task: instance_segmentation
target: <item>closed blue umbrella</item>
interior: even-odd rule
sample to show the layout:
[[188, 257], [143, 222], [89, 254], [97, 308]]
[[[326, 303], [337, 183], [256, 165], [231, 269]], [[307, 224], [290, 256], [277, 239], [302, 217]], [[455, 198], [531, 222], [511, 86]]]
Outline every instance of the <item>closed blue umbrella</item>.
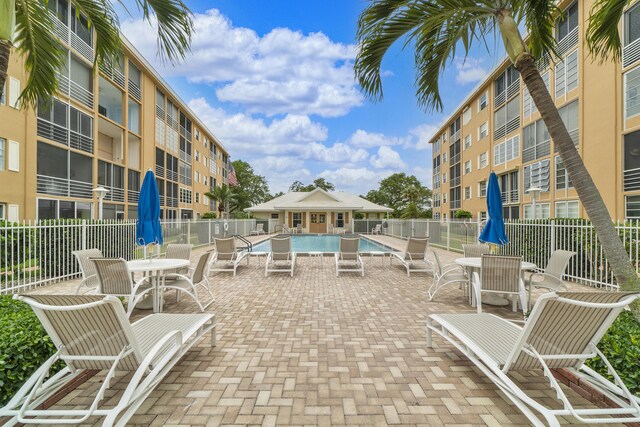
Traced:
[[487, 190], [487, 204], [489, 219], [486, 224], [479, 237], [479, 241], [486, 243], [490, 243], [498, 245], [505, 245], [510, 243], [506, 234], [503, 214], [502, 197], [496, 174], [493, 171], [490, 175]]
[[140, 192], [138, 206], [138, 217], [136, 225], [136, 244], [144, 246], [151, 244], [162, 244], [163, 240], [160, 222], [160, 199], [155, 177], [153, 171], [149, 169], [145, 175]]

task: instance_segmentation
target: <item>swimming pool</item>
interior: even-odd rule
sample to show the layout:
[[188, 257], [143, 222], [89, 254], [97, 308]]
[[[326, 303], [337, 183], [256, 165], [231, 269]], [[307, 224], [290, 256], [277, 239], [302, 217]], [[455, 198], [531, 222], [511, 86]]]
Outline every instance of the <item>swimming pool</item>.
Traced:
[[[336, 235], [292, 235], [292, 252], [304, 253], [307, 252], [338, 252], [339, 248], [339, 240], [340, 236]], [[385, 252], [391, 252], [391, 249], [382, 245], [361, 237], [360, 240], [360, 252], [378, 251]], [[253, 246], [253, 251], [258, 252], [270, 252], [270, 242], [267, 240]]]

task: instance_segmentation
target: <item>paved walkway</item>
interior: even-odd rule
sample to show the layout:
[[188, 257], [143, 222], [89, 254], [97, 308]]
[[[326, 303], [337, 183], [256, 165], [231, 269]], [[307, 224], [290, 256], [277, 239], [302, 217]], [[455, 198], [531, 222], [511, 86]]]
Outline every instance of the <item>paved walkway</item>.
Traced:
[[[336, 279], [331, 260], [301, 257], [294, 277], [278, 273], [266, 278], [256, 262], [240, 267], [236, 278], [227, 272], [211, 276], [211, 285], [217, 301], [208, 309], [215, 314], [218, 322], [218, 345], [211, 349], [208, 337], [192, 349], [159, 386], [132, 419], [132, 425], [146, 426], [289, 425], [412, 425], [439, 426], [486, 425], [491, 426], [528, 425], [526, 418], [503, 398], [494, 385], [462, 355], [442, 339], [435, 338], [435, 349], [426, 348], [425, 319], [430, 313], [473, 312], [456, 286], [443, 290], [432, 303], [426, 299], [426, 290], [431, 282], [431, 275], [415, 274], [408, 278], [403, 268], [375, 259], [366, 267], [366, 275], [345, 274]], [[546, 402], [556, 401], [543, 377], [524, 374], [515, 378], [534, 395]], [[97, 389], [98, 381], [94, 378], [70, 393], [59, 405], [72, 406], [87, 403], [87, 391]], [[169, 312], [195, 312], [195, 305], [185, 298], [178, 304], [169, 292], [166, 307]], [[41, 292], [64, 292], [74, 285], [70, 282], [37, 290]], [[377, 240], [398, 248], [405, 246], [401, 240], [376, 235]], [[506, 309], [493, 309], [496, 314], [511, 318], [522, 317]], [[460, 256], [441, 251], [447, 261]], [[109, 391], [104, 402], [113, 403], [113, 391]], [[122, 389], [124, 381], [119, 381], [113, 389]], [[145, 311], [136, 311], [135, 317], [146, 315]]]

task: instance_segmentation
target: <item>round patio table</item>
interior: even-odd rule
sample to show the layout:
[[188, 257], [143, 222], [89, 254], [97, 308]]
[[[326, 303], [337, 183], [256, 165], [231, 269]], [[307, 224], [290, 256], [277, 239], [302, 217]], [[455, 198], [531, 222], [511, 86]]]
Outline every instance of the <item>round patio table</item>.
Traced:
[[141, 273], [146, 277], [150, 277], [150, 283], [153, 288], [152, 294], [153, 308], [153, 313], [162, 311], [162, 297], [159, 291], [159, 287], [165, 284], [165, 272], [189, 266], [191, 260], [182, 259], [160, 258], [158, 259], [145, 259], [128, 261], [127, 264], [130, 271], [135, 273], [137, 272]]
[[[456, 259], [455, 263], [465, 268], [468, 272], [469, 282], [473, 274], [476, 270], [480, 271], [482, 258], [480, 257], [462, 257]], [[487, 296], [482, 298], [483, 302], [490, 305], [504, 306], [509, 304], [509, 301], [505, 298], [500, 297], [490, 292]], [[523, 261], [521, 265], [522, 277], [524, 281], [524, 272], [528, 270], [533, 270], [537, 267], [534, 263]], [[475, 307], [475, 302], [474, 293], [472, 289], [471, 283], [469, 283], [469, 295], [470, 303]]]

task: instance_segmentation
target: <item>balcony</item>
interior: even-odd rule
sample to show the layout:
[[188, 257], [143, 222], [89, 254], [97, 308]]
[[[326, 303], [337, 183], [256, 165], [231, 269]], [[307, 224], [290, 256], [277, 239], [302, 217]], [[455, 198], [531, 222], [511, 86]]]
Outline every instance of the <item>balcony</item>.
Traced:
[[37, 192], [41, 194], [45, 194], [57, 196], [82, 198], [91, 199], [93, 185], [90, 183], [37, 174]]
[[[578, 44], [578, 26], [571, 31], [562, 39], [558, 43], [557, 52], [560, 57], [564, 56], [571, 49]], [[624, 50], [623, 53], [624, 56]]]
[[164, 109], [156, 104], [156, 117], [162, 120], [166, 119], [165, 118], [165, 113]]
[[111, 186], [103, 185], [101, 186], [110, 191], [107, 194], [104, 199], [109, 201], [120, 202], [124, 202], [125, 196], [125, 190], [122, 188], [115, 187]]
[[506, 191], [501, 193], [502, 195], [502, 200], [504, 204], [519, 203], [519, 191], [517, 190], [513, 190], [511, 191]]
[[137, 84], [130, 79], [128, 79], [128, 91], [131, 96], [135, 99], [139, 101], [141, 101], [142, 98], [141, 89]]
[[178, 182], [178, 175], [177, 171], [169, 170], [171, 169], [166, 169], [166, 178], [172, 181]]
[[640, 168], [625, 170], [623, 174], [623, 187], [624, 191], [640, 190]]
[[165, 175], [165, 169], [163, 166], [157, 165], [155, 167], [155, 173], [157, 177], [164, 177]]
[[125, 85], [125, 77], [122, 71], [112, 65], [108, 64], [104, 61], [100, 63], [99, 69], [102, 73], [109, 78], [119, 86], [124, 89]]
[[450, 138], [450, 142], [453, 143], [459, 140], [460, 138], [461, 133], [459, 129], [452, 134]]
[[178, 207], [178, 198], [176, 197], [167, 197], [165, 198], [166, 202], [166, 206], [169, 207]]
[[90, 62], [93, 63], [94, 59], [94, 51], [93, 47], [89, 45], [76, 34], [72, 31], [64, 23], [60, 21], [56, 15], [50, 12], [51, 19], [54, 25], [54, 33], [62, 42], [70, 46]]
[[64, 145], [90, 153], [93, 153], [94, 149], [94, 143], [93, 139], [77, 132], [70, 130], [41, 118], [37, 118], [37, 135], [40, 137], [49, 139]]
[[450, 179], [450, 187], [457, 187], [461, 185], [461, 177], [458, 177]]
[[127, 193], [127, 198], [129, 203], [135, 203], [137, 204], [139, 200], [139, 196], [140, 192], [135, 190], [128, 190]]

